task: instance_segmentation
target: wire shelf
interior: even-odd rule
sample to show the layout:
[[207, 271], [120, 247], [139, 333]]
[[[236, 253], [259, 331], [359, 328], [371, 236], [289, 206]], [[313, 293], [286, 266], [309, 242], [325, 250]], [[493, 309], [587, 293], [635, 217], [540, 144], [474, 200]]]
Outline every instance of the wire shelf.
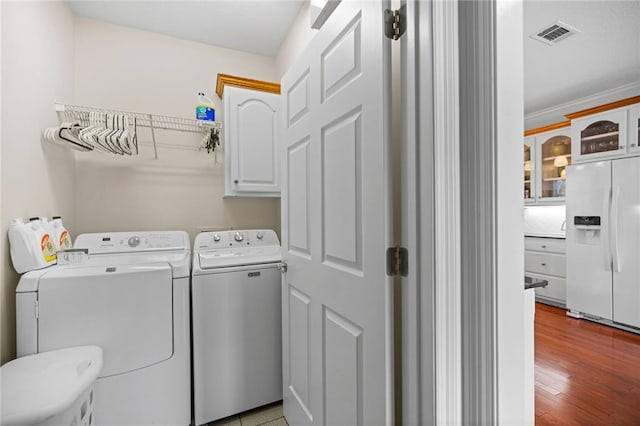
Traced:
[[131, 118], [135, 118], [137, 126], [145, 127], [162, 130], [168, 130], [197, 133], [201, 133], [210, 129], [221, 129], [221, 123], [213, 121], [207, 121], [178, 117], [136, 112], [101, 108], [97, 107], [85, 106], [56, 103], [55, 107], [62, 121], [78, 121], [83, 125], [89, 125], [89, 114], [93, 112], [104, 114], [125, 115]]
[[[76, 123], [82, 127], [91, 126], [91, 116], [96, 113], [103, 117], [126, 116], [134, 124], [135, 128], [150, 128], [151, 139], [150, 144], [153, 148], [154, 158], [158, 160], [158, 148], [206, 150], [208, 153], [217, 151], [215, 147], [219, 144], [219, 135], [221, 127], [221, 122], [199, 120], [187, 118], [146, 113], [70, 104], [55, 103], [55, 108], [60, 123]], [[182, 144], [157, 143], [155, 130], [165, 130], [198, 134], [204, 137], [200, 146], [186, 146]], [[212, 138], [215, 142], [211, 142]]]

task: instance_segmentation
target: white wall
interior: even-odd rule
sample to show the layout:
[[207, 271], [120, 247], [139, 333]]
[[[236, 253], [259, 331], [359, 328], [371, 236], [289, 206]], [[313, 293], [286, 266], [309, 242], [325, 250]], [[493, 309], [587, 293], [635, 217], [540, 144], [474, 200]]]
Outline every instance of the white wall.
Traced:
[[18, 217], [62, 215], [66, 225], [71, 229], [75, 229], [74, 202], [75, 183], [73, 159], [69, 151], [41, 142], [42, 129], [58, 123], [53, 106], [54, 99], [69, 99], [73, 97], [74, 68], [73, 63], [73, 16], [65, 2], [2, 2], [2, 154], [1, 177], [1, 227], [0, 252], [2, 267], [0, 290], [1, 334], [1, 363], [15, 358], [15, 287], [19, 279], [10, 262], [7, 233], [8, 223], [11, 218]]
[[276, 57], [276, 69], [278, 81], [282, 77], [315, 35], [318, 31], [311, 28], [310, 17], [310, 4], [309, 0], [305, 1], [291, 27], [289, 32], [284, 40]]
[[[77, 153], [76, 233], [112, 230], [180, 229], [190, 232], [192, 239], [198, 231], [206, 229], [265, 227], [279, 229], [279, 199], [223, 199], [223, 172], [221, 154], [216, 165], [213, 155], [195, 151], [160, 148], [157, 161], [125, 158], [104, 158], [108, 154]], [[196, 93], [203, 90], [216, 104], [216, 120], [223, 117], [222, 102], [214, 93], [217, 73], [223, 73], [277, 82], [275, 59], [212, 46], [82, 18], [75, 17], [75, 102], [82, 104], [169, 115], [193, 117]], [[200, 143], [197, 135], [160, 131], [157, 136], [160, 142], [195, 147]], [[150, 133], [142, 132], [142, 140], [150, 141]], [[142, 157], [149, 158], [148, 148]]]

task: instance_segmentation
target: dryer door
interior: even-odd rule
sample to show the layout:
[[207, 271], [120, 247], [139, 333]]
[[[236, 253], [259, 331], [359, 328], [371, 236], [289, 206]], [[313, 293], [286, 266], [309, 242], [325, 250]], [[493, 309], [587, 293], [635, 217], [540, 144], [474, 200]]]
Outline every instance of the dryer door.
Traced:
[[38, 351], [40, 352], [78, 345], [97, 345], [103, 348], [104, 364], [100, 377], [116, 375], [145, 367], [171, 358], [173, 351], [172, 308], [172, 273], [169, 264], [150, 265], [127, 265], [54, 268], [42, 278], [39, 287]]

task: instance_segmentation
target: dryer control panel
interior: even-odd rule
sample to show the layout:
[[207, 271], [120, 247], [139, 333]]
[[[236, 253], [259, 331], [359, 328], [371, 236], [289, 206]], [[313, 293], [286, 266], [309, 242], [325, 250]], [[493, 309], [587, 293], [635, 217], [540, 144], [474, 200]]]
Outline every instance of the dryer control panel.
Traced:
[[115, 232], [82, 234], [77, 237], [73, 247], [76, 249], [88, 249], [90, 254], [131, 253], [176, 250], [190, 250], [189, 237], [185, 231], [141, 231], [139, 232]]
[[194, 250], [202, 250], [223, 249], [247, 247], [280, 246], [279, 240], [276, 234], [273, 230], [255, 229], [257, 230], [242, 230], [214, 232], [204, 232], [197, 235], [194, 244]]

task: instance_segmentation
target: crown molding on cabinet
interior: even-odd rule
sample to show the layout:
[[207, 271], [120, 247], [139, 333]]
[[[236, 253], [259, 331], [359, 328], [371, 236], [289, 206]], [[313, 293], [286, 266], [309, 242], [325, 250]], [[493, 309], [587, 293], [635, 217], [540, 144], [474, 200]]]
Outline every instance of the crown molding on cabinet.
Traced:
[[623, 107], [638, 103], [640, 103], [640, 96], [636, 96], [634, 97], [628, 98], [587, 109], [573, 113], [567, 114], [564, 116], [571, 120], [582, 117]]
[[526, 137], [553, 130], [561, 129], [562, 128], [569, 127], [571, 124], [570, 120], [567, 120], [560, 122], [541, 127], [536, 128], [524, 131], [524, 136]]
[[222, 97], [225, 86], [233, 86], [248, 89], [262, 91], [271, 93], [280, 94], [280, 84], [276, 83], [252, 79], [224, 74], [219, 73], [217, 76], [216, 93], [221, 99]]
[[589, 96], [531, 113], [525, 115], [525, 121], [532, 121], [556, 114], [563, 117], [569, 111], [581, 109], [588, 105], [597, 105], [608, 100], [619, 98], [625, 96], [635, 95], [640, 92], [640, 81], [638, 81]]

